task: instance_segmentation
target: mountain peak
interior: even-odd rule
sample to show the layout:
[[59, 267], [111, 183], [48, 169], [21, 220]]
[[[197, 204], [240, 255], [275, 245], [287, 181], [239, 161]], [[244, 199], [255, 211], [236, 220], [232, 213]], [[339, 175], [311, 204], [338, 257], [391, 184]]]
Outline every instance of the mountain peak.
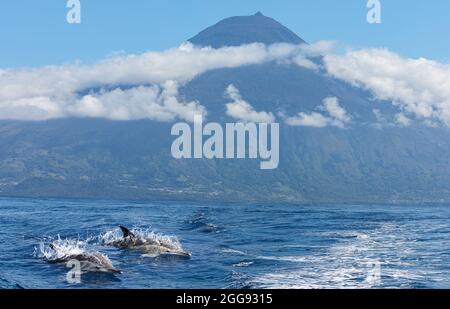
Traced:
[[305, 42], [292, 31], [277, 21], [269, 17], [265, 16], [260, 12], [250, 16], [238, 16], [227, 18], [212, 26], [204, 30], [188, 41], [199, 46], [210, 46], [214, 48], [219, 48], [225, 46], [236, 46], [253, 43], [263, 43], [267, 45], [275, 43], [285, 43], [300, 44]]

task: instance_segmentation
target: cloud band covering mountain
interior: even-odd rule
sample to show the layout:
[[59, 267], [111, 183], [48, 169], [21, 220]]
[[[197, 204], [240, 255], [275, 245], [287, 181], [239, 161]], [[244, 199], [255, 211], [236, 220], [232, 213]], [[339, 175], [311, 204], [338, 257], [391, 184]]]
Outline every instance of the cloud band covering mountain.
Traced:
[[[179, 102], [176, 98], [178, 84], [187, 82], [196, 76], [210, 70], [225, 68], [234, 68], [242, 66], [289, 59], [310, 52], [303, 50], [304, 45], [276, 44], [268, 46], [257, 43], [234, 47], [226, 47], [218, 49], [195, 47], [188, 42], [179, 47], [162, 52], [150, 52], [142, 54], [111, 58], [92, 65], [75, 64], [26, 69], [13, 69], [0, 71], [0, 119], [40, 120], [73, 116], [90, 117], [102, 117], [117, 120], [151, 119], [165, 121], [170, 121], [176, 118], [184, 119], [192, 118], [193, 114], [205, 110], [196, 102]], [[87, 94], [80, 94], [91, 89], [98, 89]], [[126, 84], [127, 90], [116, 89]]]
[[[417, 118], [429, 121], [438, 121], [450, 127], [450, 64], [444, 64], [423, 58], [415, 59], [403, 58], [387, 49], [365, 49], [356, 51], [349, 51], [344, 55], [339, 56], [330, 54], [326, 55], [324, 59], [326, 69], [328, 74], [351, 83], [356, 86], [370, 90], [377, 99], [390, 101], [404, 112]], [[404, 114], [398, 114], [398, 121], [404, 125], [410, 123]]]
[[[428, 123], [440, 122], [450, 126], [450, 65], [424, 59], [406, 59], [385, 49], [368, 49], [349, 51], [342, 55], [331, 54], [332, 42], [320, 42], [315, 44], [296, 45], [285, 43], [266, 45], [258, 43], [224, 48], [196, 47], [189, 43], [163, 52], [149, 52], [139, 55], [129, 55], [110, 58], [91, 65], [73, 64], [32, 68], [0, 70], [0, 119], [39, 120], [68, 117], [90, 117], [123, 120], [147, 119], [166, 122], [178, 119], [191, 121], [195, 113], [207, 114], [206, 109], [197, 101], [185, 102], [178, 97], [178, 87], [199, 75], [211, 70], [274, 62], [289, 63], [320, 72], [348, 82], [356, 86], [370, 90], [377, 99], [389, 101], [402, 111], [397, 116], [397, 123], [407, 127], [411, 122], [410, 117], [424, 120]], [[321, 105], [329, 115], [324, 115], [316, 111], [303, 111], [294, 117], [287, 117], [287, 124], [320, 127], [331, 125], [342, 128], [350, 123], [350, 117], [342, 106], [332, 98]], [[273, 111], [255, 111], [250, 104], [242, 99], [236, 87], [225, 90], [232, 102], [226, 105], [226, 113], [233, 118], [245, 121], [274, 122]], [[323, 54], [323, 66], [311, 58]]]

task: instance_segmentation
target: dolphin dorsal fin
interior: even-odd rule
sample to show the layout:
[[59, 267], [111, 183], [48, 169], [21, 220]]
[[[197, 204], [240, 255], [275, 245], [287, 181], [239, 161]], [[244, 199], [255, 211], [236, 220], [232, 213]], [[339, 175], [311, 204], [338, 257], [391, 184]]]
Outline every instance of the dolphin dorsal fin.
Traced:
[[127, 228], [123, 226], [119, 226], [123, 234], [124, 239], [125, 238], [128, 237], [135, 238], [136, 236]]

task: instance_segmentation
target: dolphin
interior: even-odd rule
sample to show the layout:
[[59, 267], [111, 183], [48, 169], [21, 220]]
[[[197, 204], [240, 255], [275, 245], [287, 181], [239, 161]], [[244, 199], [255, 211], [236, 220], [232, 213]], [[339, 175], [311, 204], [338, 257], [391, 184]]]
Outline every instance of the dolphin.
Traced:
[[[105, 255], [98, 252], [84, 252], [77, 254], [72, 254], [57, 256], [57, 258], [49, 260], [50, 263], [60, 264], [70, 262], [68, 261], [74, 260], [79, 262], [83, 273], [95, 272], [112, 273], [122, 273], [122, 271], [114, 267], [112, 263], [109, 258]], [[57, 249], [54, 244], [49, 244], [49, 248], [57, 253]]]
[[127, 228], [123, 226], [119, 226], [123, 234], [123, 238], [119, 239], [108, 244], [117, 248], [124, 249], [136, 249], [141, 251], [144, 255], [155, 256], [167, 255], [168, 256], [191, 257], [191, 253], [187, 252], [180, 248], [177, 248], [168, 244], [165, 244], [157, 240], [145, 238], [136, 235]]

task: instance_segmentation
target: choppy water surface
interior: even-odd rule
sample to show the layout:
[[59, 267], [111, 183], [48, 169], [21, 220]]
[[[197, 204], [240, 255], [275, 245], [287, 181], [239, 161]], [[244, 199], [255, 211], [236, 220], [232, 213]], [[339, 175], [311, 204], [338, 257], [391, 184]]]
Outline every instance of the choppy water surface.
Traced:
[[[303, 206], [283, 205], [203, 205], [172, 203], [149, 203], [71, 200], [4, 199], [0, 200], [0, 288], [245, 288], [450, 288], [450, 206], [314, 205]], [[118, 268], [122, 270], [122, 274], [89, 273], [82, 275], [82, 284], [69, 284], [66, 280], [66, 265], [51, 263], [56, 254], [71, 252], [87, 252], [103, 253]], [[192, 252], [191, 259], [170, 256], [148, 256], [136, 250], [123, 250], [106, 245], [120, 237], [119, 224], [127, 226], [147, 237]], [[48, 251], [48, 244], [56, 241], [59, 246], [58, 253]]]

